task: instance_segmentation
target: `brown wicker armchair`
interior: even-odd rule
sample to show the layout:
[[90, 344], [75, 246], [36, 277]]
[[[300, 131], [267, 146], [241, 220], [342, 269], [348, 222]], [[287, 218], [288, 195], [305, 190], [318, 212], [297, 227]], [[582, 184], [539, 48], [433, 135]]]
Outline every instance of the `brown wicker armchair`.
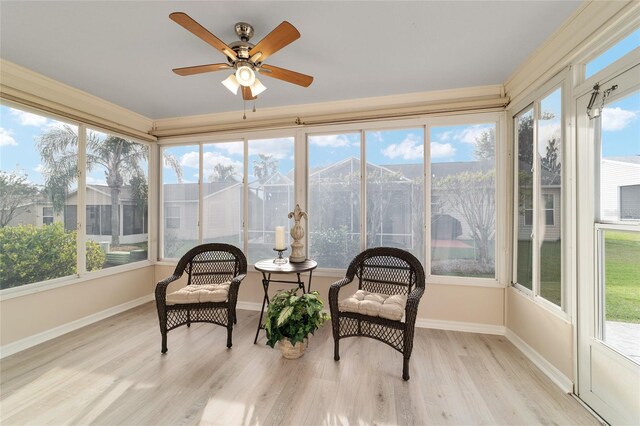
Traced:
[[[330, 287], [329, 296], [334, 342], [334, 360], [339, 361], [339, 340], [346, 337], [359, 336], [368, 337], [382, 341], [403, 354], [403, 380], [409, 380], [409, 361], [412, 351], [415, 324], [419, 302], [425, 288], [425, 277], [424, 270], [418, 259], [408, 252], [397, 248], [379, 247], [366, 250], [355, 257], [348, 267], [345, 278], [335, 283]], [[353, 281], [357, 277], [358, 287], [356, 294], [346, 299], [338, 300], [340, 289]]]
[[[246, 274], [247, 268], [247, 260], [241, 250], [232, 245], [217, 243], [210, 243], [197, 246], [187, 252], [179, 261], [172, 276], [156, 284], [155, 295], [162, 341], [162, 353], [167, 353], [167, 332], [185, 324], [189, 327], [193, 322], [206, 322], [220, 325], [227, 328], [227, 347], [231, 348], [233, 325], [236, 321], [236, 305], [239, 287]], [[185, 271], [188, 275], [187, 287], [167, 295], [167, 286], [181, 277]]]

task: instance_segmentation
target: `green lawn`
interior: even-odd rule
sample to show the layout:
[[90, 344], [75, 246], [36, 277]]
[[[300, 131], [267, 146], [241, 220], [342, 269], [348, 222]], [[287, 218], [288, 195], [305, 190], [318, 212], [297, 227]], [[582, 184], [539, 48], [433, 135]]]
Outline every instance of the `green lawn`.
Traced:
[[[640, 323], [640, 233], [608, 230], [605, 235], [605, 278], [606, 282], [605, 303], [606, 320], [636, 323]], [[560, 306], [561, 295], [560, 284], [561, 267], [560, 262], [560, 241], [544, 242], [541, 253], [541, 296]], [[518, 241], [518, 277], [521, 284], [530, 288], [530, 263], [531, 241]]]
[[618, 321], [634, 323], [640, 323], [640, 233], [608, 230], [605, 233], [605, 280], [606, 284], [605, 297], [605, 318], [609, 321]]

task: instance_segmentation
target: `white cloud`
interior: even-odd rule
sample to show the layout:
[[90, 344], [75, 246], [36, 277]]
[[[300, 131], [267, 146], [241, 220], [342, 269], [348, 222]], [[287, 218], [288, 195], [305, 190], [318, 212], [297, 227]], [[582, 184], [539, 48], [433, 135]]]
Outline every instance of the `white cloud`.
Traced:
[[249, 155], [251, 156], [261, 154], [269, 155], [278, 160], [286, 159], [290, 156], [293, 149], [292, 138], [276, 138], [274, 139], [264, 139], [257, 141], [249, 141]]
[[626, 110], [619, 107], [613, 108], [604, 108], [602, 114], [602, 130], [607, 131], [617, 131], [622, 130], [638, 118], [638, 112]]
[[367, 135], [372, 137], [374, 140], [379, 141], [383, 141], [382, 131], [371, 131], [366, 133], [368, 134]]
[[391, 159], [397, 158], [399, 157], [405, 160], [414, 160], [423, 158], [424, 149], [423, 145], [414, 134], [408, 134], [404, 140], [397, 144], [392, 144], [385, 148], [381, 151], [383, 155]]
[[460, 130], [451, 130], [443, 132], [438, 134], [437, 141], [442, 142], [450, 141], [455, 142], [462, 142], [475, 145], [477, 143], [477, 139], [485, 132], [493, 128], [493, 126], [488, 126], [484, 124], [477, 125], [467, 126]]
[[484, 125], [475, 125], [466, 128], [459, 133], [459, 139], [463, 142], [476, 145], [477, 139], [485, 132], [492, 128], [488, 126]]
[[0, 127], [0, 146], [16, 146], [18, 145], [14, 138], [13, 139], [12, 133], [11, 131]]
[[[195, 151], [193, 151], [185, 154], [181, 156], [179, 160], [179, 164], [184, 167], [195, 168], [199, 168], [199, 152]], [[166, 164], [165, 167], [167, 167]]]
[[21, 125], [25, 126], [29, 126], [42, 127], [46, 125], [49, 120], [45, 117], [16, 109], [10, 108], [10, 112], [12, 116], [16, 117]]
[[561, 133], [560, 122], [545, 124], [539, 126], [539, 139], [538, 139], [541, 143], [545, 143], [550, 140], [555, 139], [557, 140], [560, 139]]
[[38, 164], [33, 170], [38, 173], [41, 174], [45, 171], [45, 167], [41, 164]]
[[214, 171], [214, 167], [218, 164], [225, 166], [234, 166], [234, 174], [240, 175], [242, 171], [243, 167], [243, 162], [234, 160], [221, 154], [217, 152], [206, 152], [202, 155], [204, 156], [203, 161], [203, 175], [205, 180], [207, 181]]
[[[309, 137], [309, 144], [324, 147], [346, 147], [351, 145], [350, 139], [344, 135], [320, 135]], [[378, 131], [373, 133], [379, 133]]]
[[452, 157], [454, 156], [456, 151], [454, 147], [449, 143], [444, 143], [444, 144], [432, 141], [430, 149], [431, 158], [435, 158]]

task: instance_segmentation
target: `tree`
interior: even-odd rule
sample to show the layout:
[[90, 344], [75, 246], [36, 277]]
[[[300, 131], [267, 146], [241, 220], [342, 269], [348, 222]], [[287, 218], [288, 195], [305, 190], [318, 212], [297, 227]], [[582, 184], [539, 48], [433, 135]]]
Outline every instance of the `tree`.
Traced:
[[264, 182], [268, 177], [278, 171], [279, 163], [277, 159], [273, 158], [273, 156], [268, 154], [262, 153], [258, 154], [259, 160], [254, 160], [253, 163], [254, 171], [254, 175], [261, 181], [259, 182]]
[[[122, 189], [127, 184], [131, 185], [131, 180], [137, 178], [139, 182], [134, 182], [141, 190], [139, 178], [146, 180], [144, 171], [139, 164], [149, 159], [148, 149], [143, 145], [115, 136], [110, 135], [103, 139], [96, 132], [88, 131], [86, 139], [87, 148], [86, 161], [87, 172], [100, 165], [105, 169], [105, 177], [107, 185], [110, 189], [111, 201], [111, 212], [112, 246], [119, 246], [120, 217], [119, 212], [120, 196]], [[47, 131], [38, 138], [37, 147], [44, 167], [43, 174], [45, 178], [45, 191], [50, 198], [56, 211], [61, 211], [65, 203], [70, 186], [76, 181], [78, 173], [78, 135], [74, 127], [65, 124]], [[165, 154], [164, 160], [166, 165], [170, 166], [175, 172], [180, 182], [182, 178], [182, 171], [176, 158]], [[140, 196], [147, 191], [138, 191]], [[141, 199], [137, 202], [147, 202]]]
[[481, 166], [478, 171], [466, 171], [453, 175], [446, 176], [434, 182], [434, 187], [438, 192], [441, 202], [451, 211], [458, 213], [465, 221], [469, 228], [478, 251], [476, 257], [481, 266], [486, 269], [491, 263], [490, 243], [495, 234], [495, 175], [493, 163], [495, 159], [495, 133], [493, 129], [489, 129], [482, 132], [476, 139], [476, 150], [473, 156], [478, 159]]
[[33, 202], [38, 196], [40, 192], [36, 185], [27, 181], [27, 176], [16, 171], [12, 172], [8, 172], [0, 171], [0, 228], [5, 227], [13, 219], [18, 216], [21, 212], [19, 208]]
[[219, 163], [214, 166], [213, 173], [209, 177], [209, 182], [233, 182], [235, 181], [234, 177], [235, 169], [233, 165], [224, 165]]

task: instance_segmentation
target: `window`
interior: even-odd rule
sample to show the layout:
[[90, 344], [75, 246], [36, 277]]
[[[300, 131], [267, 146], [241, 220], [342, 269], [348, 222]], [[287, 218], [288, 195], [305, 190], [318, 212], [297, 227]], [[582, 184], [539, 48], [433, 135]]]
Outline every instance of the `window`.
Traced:
[[[553, 194], [542, 194], [542, 208], [544, 217], [544, 221], [545, 225], [554, 225], [554, 198]], [[526, 226], [533, 226], [533, 214], [534, 210], [533, 209], [532, 200], [525, 200], [524, 220]]]
[[640, 184], [632, 185], [620, 186], [620, 212], [621, 220], [640, 220]]
[[[275, 242], [275, 226], [284, 226], [286, 230], [291, 228], [287, 214], [295, 209], [294, 192], [294, 151], [293, 137], [282, 138], [252, 140], [248, 140], [248, 159], [249, 169], [248, 192], [249, 196], [248, 203], [248, 262], [254, 263], [261, 259], [273, 258]], [[286, 245], [290, 251], [289, 233], [285, 232]]]
[[203, 242], [219, 242], [231, 244], [243, 249], [243, 211], [244, 145], [243, 141], [204, 144], [203, 148]]
[[162, 200], [164, 216], [164, 224], [162, 238], [163, 245], [162, 258], [179, 258], [191, 248], [199, 244], [200, 239], [199, 235], [200, 165], [200, 145], [185, 145], [183, 146], [163, 147], [161, 155], [162, 159]]
[[439, 209], [431, 211], [431, 274], [436, 275], [461, 276], [483, 278], [495, 278], [496, 191], [495, 186], [495, 145], [496, 123], [481, 123], [470, 125], [436, 126], [430, 128], [431, 194], [436, 197]]
[[423, 259], [424, 253], [423, 231], [424, 222], [424, 128], [365, 132], [366, 164], [366, 233], [366, 248], [382, 246], [402, 248]]
[[562, 195], [562, 88], [555, 88], [547, 95], [535, 101], [533, 106], [515, 116], [515, 141], [517, 150], [515, 188], [517, 201], [514, 213], [518, 220], [514, 221], [515, 283], [558, 306], [562, 306], [562, 230], [559, 218]]
[[[294, 137], [278, 137], [278, 138], [211, 142], [188, 146], [163, 147], [163, 227], [162, 232], [163, 258], [180, 258], [187, 250], [201, 242], [221, 242], [235, 245], [247, 253], [249, 263], [274, 256], [275, 226], [289, 227], [288, 213], [295, 208], [294, 195]], [[249, 221], [244, 221], [245, 211]], [[247, 162], [249, 170], [244, 170]]]
[[54, 216], [53, 209], [52, 207], [43, 207], [42, 210], [42, 215], [43, 225], [53, 224], [54, 220]]
[[143, 224], [146, 220], [148, 200], [148, 169], [149, 147], [141, 143], [115, 135], [87, 128], [86, 135], [87, 144], [86, 165], [87, 173], [85, 199], [87, 205], [86, 212], [87, 265], [94, 263], [97, 256], [96, 251], [101, 250], [106, 258], [103, 264], [92, 266], [90, 270], [105, 268], [147, 259], [147, 251], [148, 237], [143, 228]]
[[[0, 248], [0, 290], [74, 275], [78, 273], [76, 207], [77, 183], [76, 179], [78, 172], [77, 154], [78, 126], [22, 110], [1, 105], [0, 110], [0, 159]], [[54, 221], [54, 217], [60, 217], [60, 221]]]
[[361, 173], [360, 156], [360, 133], [346, 133], [342, 134], [316, 135], [308, 135], [308, 230], [309, 256], [318, 262], [320, 268], [346, 268], [353, 257], [360, 252], [360, 218], [361, 208], [360, 177]]
[[588, 78], [624, 56], [640, 46], [640, 28], [639, 28], [607, 50], [586, 64], [585, 73], [585, 77]]

